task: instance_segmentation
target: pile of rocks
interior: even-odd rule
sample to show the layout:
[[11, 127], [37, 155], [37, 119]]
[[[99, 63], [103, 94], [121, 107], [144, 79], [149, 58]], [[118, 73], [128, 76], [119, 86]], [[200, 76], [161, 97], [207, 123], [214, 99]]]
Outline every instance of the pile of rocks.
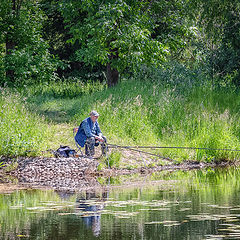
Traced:
[[71, 190], [82, 188], [95, 187], [100, 186], [94, 176], [97, 170], [98, 162], [94, 160], [86, 158], [22, 158], [18, 160], [18, 166], [16, 170], [10, 172], [11, 175], [17, 177], [20, 183], [28, 183], [35, 184], [39, 186], [44, 186], [62, 190], [65, 189]]

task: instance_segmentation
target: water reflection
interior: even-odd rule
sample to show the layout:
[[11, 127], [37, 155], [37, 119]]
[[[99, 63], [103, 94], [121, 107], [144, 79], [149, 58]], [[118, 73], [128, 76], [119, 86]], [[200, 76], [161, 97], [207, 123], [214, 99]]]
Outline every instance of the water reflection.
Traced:
[[[101, 231], [101, 212], [104, 208], [104, 201], [108, 200], [109, 192], [108, 190], [104, 190], [100, 195], [96, 194], [96, 192], [92, 191], [86, 191], [85, 196], [79, 195], [78, 196], [76, 201], [77, 205], [76, 208], [76, 212], [80, 212], [84, 211], [86, 213], [83, 217], [83, 221], [88, 228], [91, 228], [94, 236], [99, 236]], [[90, 201], [93, 200], [92, 202]]]
[[75, 195], [75, 192], [69, 191], [59, 190], [55, 190], [56, 194], [57, 193], [61, 200], [66, 201], [70, 199], [71, 197]]
[[126, 184], [121, 188], [113, 188], [108, 192], [108, 179], [103, 179], [104, 187], [98, 191], [86, 191], [81, 193], [37, 190], [19, 191], [9, 194], [0, 194], [0, 239], [41, 239], [45, 240], [90, 239], [179, 239], [240, 239], [240, 202], [239, 198], [240, 190], [240, 171], [236, 167], [227, 169], [209, 169], [190, 171], [162, 172], [153, 174], [144, 179], [144, 185], [131, 185], [133, 180], [130, 175], [109, 181], [114, 184], [120, 182]]

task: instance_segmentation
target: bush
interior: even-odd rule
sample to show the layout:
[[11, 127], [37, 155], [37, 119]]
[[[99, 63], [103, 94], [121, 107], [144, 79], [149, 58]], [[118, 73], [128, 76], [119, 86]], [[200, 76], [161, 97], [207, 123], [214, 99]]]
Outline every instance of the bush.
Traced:
[[53, 72], [57, 70], [58, 59], [52, 57], [47, 48], [47, 44], [41, 39], [38, 40], [36, 45], [27, 46], [21, 49], [14, 49], [11, 54], [5, 57], [5, 71], [10, 70], [14, 72], [14, 83], [7, 79], [6, 83], [10, 86], [14, 84], [14, 86], [19, 86], [30, 85], [38, 83], [48, 82], [52, 80], [56, 80], [56, 74]]

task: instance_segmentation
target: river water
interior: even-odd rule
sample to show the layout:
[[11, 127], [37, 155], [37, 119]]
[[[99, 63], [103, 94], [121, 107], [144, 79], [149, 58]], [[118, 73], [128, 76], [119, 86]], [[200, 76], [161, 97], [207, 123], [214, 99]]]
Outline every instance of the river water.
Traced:
[[[123, 176], [116, 178], [99, 178], [98, 180], [103, 187], [96, 190], [73, 193], [53, 190], [41, 190], [37, 189], [21, 190], [6, 194], [0, 194], [0, 239], [56, 239], [61, 240], [72, 239], [115, 239], [178, 239], [240, 239], [240, 169], [231, 167], [232, 168], [183, 171], [165, 171], [145, 176]], [[122, 183], [123, 187], [116, 187]]]

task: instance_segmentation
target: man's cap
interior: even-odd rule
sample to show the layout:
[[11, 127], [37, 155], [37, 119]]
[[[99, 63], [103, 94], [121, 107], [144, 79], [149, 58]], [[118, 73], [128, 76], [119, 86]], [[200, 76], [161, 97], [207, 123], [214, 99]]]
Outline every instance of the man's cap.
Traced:
[[90, 112], [90, 116], [99, 116], [99, 113], [97, 111], [93, 110]]

